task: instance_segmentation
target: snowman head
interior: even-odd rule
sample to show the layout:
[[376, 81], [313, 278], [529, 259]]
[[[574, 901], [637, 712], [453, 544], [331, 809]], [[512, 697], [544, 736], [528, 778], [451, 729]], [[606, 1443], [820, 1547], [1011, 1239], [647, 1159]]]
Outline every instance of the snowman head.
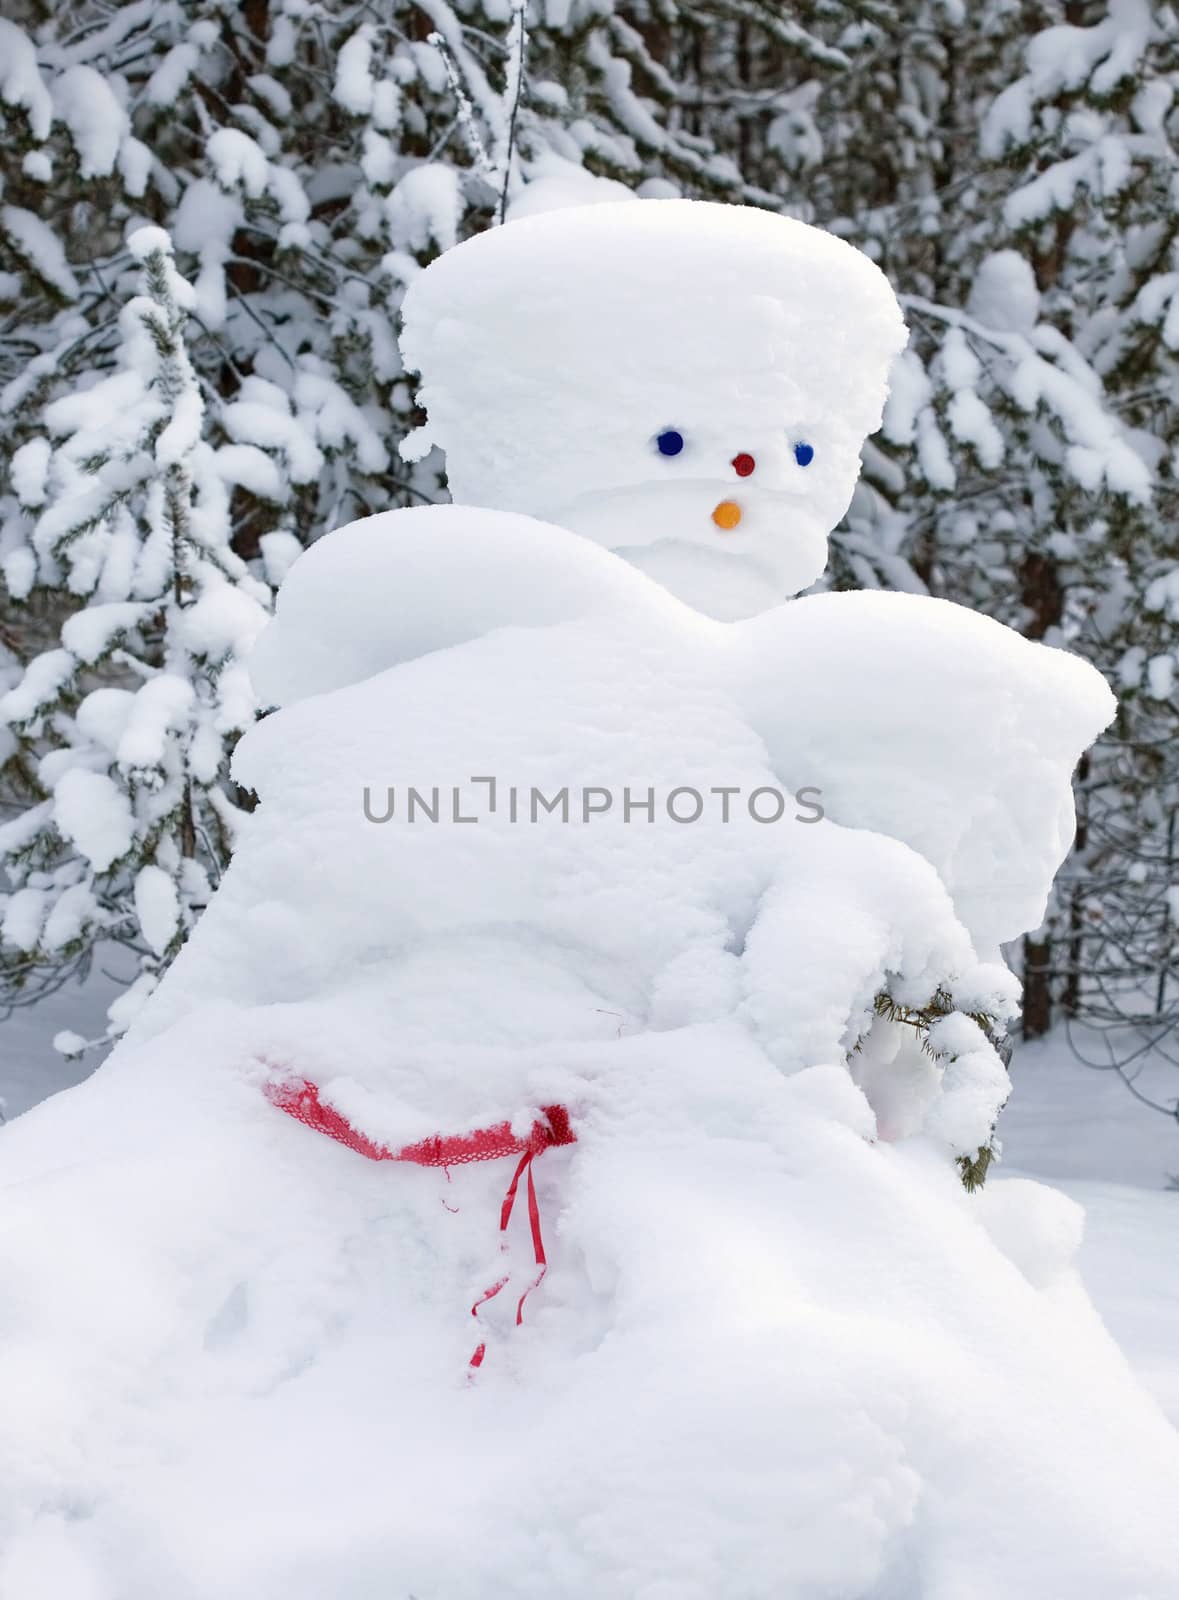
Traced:
[[650, 200], [579, 207], [531, 216], [470, 239], [440, 257], [413, 282], [404, 300], [402, 350], [407, 367], [418, 372], [428, 423], [405, 443], [407, 457], [442, 447], [454, 501], [532, 514], [592, 538], [643, 568], [683, 600], [717, 617], [751, 615], [810, 585], [826, 566], [826, 537], [847, 508], [857, 479], [862, 441], [880, 424], [889, 366], [907, 338], [896, 299], [884, 276], [863, 254], [828, 233], [766, 211], [700, 202]]

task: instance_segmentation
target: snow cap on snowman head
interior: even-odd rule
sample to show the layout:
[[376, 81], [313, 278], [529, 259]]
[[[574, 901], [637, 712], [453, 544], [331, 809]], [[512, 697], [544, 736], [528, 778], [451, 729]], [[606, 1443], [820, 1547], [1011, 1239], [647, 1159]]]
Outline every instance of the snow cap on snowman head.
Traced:
[[552, 210], [476, 236], [443, 254], [413, 282], [404, 300], [402, 350], [407, 367], [421, 374], [419, 397], [429, 420], [403, 447], [409, 459], [441, 446], [454, 501], [533, 514], [592, 538], [641, 567], [686, 602], [723, 619], [753, 614], [810, 585], [827, 564], [827, 536], [847, 508], [857, 479], [862, 441], [880, 425], [890, 363], [907, 340], [899, 307], [884, 274], [848, 243], [805, 224], [757, 209], [691, 201], [634, 201]]

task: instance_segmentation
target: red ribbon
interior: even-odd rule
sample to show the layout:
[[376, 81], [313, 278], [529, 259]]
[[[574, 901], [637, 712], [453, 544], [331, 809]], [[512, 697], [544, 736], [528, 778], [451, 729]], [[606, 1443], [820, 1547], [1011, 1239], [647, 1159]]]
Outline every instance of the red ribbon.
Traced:
[[[373, 1161], [391, 1160], [444, 1168], [517, 1154], [521, 1155], [501, 1206], [501, 1250], [506, 1249], [506, 1234], [514, 1209], [521, 1178], [525, 1178], [530, 1229], [538, 1273], [518, 1298], [516, 1324], [521, 1325], [524, 1302], [545, 1277], [547, 1266], [532, 1164], [543, 1150], [576, 1142], [567, 1108], [559, 1105], [544, 1106], [525, 1138], [514, 1134], [508, 1121], [460, 1135], [434, 1135], [396, 1150], [377, 1143], [352, 1125], [340, 1112], [322, 1102], [318, 1086], [309, 1079], [270, 1081], [263, 1088], [268, 1101], [312, 1130], [323, 1134]], [[511, 1274], [506, 1274], [481, 1294], [471, 1309], [472, 1316], [507, 1285]], [[487, 1349], [481, 1340], [469, 1361], [471, 1370], [480, 1368]]]

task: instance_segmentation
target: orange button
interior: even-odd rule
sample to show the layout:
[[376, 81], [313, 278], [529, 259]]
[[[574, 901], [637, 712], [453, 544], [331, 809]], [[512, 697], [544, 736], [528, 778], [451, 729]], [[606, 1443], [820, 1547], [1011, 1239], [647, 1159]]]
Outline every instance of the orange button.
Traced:
[[740, 507], [734, 502], [727, 500], [718, 504], [712, 513], [712, 519], [719, 528], [727, 531], [736, 528], [741, 521], [742, 515]]

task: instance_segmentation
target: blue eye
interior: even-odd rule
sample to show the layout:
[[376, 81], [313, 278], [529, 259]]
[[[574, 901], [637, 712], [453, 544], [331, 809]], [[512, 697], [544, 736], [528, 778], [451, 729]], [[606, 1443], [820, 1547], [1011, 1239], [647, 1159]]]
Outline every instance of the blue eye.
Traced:
[[814, 449], [809, 443], [802, 442], [794, 444], [794, 456], [799, 466], [804, 467], [808, 466], [814, 458]]
[[654, 441], [660, 454], [666, 457], [675, 457], [683, 450], [685, 441], [681, 433], [671, 428], [660, 433]]

